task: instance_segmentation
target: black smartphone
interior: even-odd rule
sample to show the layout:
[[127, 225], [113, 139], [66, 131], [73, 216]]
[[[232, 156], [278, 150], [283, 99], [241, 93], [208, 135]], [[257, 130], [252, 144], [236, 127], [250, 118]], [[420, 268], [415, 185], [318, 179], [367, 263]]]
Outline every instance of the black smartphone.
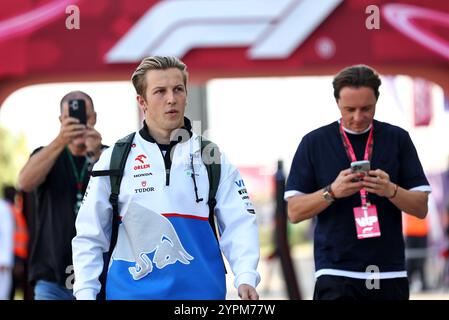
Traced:
[[74, 100], [69, 100], [68, 104], [69, 106], [69, 116], [75, 118], [79, 119], [80, 123], [85, 125], [87, 122], [86, 108], [86, 104], [85, 100], [81, 99], [72, 99]]

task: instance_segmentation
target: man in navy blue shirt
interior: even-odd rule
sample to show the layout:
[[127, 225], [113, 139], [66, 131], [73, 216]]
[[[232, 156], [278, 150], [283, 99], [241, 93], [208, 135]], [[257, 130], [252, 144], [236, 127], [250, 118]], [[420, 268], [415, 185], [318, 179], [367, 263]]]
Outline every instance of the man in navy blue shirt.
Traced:
[[[431, 190], [424, 173], [415, 148], [408, 133], [403, 129], [374, 119], [381, 81], [377, 73], [366, 65], [356, 65], [344, 69], [333, 79], [334, 97], [341, 112], [341, 119], [308, 133], [302, 140], [294, 156], [284, 198], [288, 201], [288, 217], [294, 224], [316, 216], [317, 221], [314, 236], [314, 253], [317, 280], [313, 299], [409, 299], [409, 287], [405, 265], [404, 242], [402, 234], [401, 210], [423, 219], [427, 213], [428, 194]], [[370, 170], [365, 173], [351, 171], [351, 162], [366, 160], [370, 162]]]

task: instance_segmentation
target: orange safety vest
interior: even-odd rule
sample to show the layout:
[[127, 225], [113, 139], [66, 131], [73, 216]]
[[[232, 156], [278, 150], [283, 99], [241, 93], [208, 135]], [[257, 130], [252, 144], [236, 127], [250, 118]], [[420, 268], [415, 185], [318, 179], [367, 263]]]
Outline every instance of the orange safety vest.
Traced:
[[16, 204], [11, 206], [12, 211], [14, 216], [15, 223], [14, 236], [14, 255], [26, 260], [28, 256], [28, 248], [29, 238], [27, 226], [26, 221], [24, 217], [21, 209], [22, 207], [22, 203], [21, 198], [16, 199]]
[[420, 219], [416, 217], [409, 214], [403, 213], [403, 232], [405, 236], [415, 236], [420, 237], [428, 235], [429, 227], [427, 219], [428, 218], [422, 219]]

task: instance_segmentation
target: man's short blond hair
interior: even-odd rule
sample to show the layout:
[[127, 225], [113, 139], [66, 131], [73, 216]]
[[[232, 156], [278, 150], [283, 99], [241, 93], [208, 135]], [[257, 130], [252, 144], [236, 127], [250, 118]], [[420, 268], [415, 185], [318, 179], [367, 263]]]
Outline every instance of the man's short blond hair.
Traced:
[[176, 68], [180, 70], [182, 74], [185, 87], [187, 87], [187, 77], [188, 79], [187, 66], [183, 62], [176, 57], [172, 56], [151, 56], [143, 59], [132, 75], [132, 81], [135, 88], [137, 94], [145, 98], [146, 85], [145, 76], [146, 72], [150, 70], [164, 70], [172, 68]]

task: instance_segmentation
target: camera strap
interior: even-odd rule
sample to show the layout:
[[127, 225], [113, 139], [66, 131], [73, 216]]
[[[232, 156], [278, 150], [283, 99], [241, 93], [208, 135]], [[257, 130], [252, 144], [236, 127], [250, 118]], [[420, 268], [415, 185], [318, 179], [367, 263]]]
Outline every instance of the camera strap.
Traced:
[[66, 150], [72, 167], [72, 171], [74, 175], [76, 182], [75, 186], [76, 188], [76, 200], [74, 208], [75, 217], [76, 216], [78, 212], [82, 202], [83, 196], [83, 182], [87, 169], [89, 163], [86, 157], [85, 161], [79, 173], [73, 157], [69, 149], [66, 146]]
[[[343, 122], [340, 118], [340, 123], [339, 130], [343, 145], [350, 161], [351, 162], [357, 161], [355, 153], [351, 143], [343, 127]], [[372, 152], [374, 139], [373, 134], [373, 124], [371, 124], [371, 127], [366, 145], [364, 155], [364, 160], [370, 160], [372, 156]], [[360, 192], [362, 207], [367, 207], [367, 192], [365, 188], [361, 188]]]

